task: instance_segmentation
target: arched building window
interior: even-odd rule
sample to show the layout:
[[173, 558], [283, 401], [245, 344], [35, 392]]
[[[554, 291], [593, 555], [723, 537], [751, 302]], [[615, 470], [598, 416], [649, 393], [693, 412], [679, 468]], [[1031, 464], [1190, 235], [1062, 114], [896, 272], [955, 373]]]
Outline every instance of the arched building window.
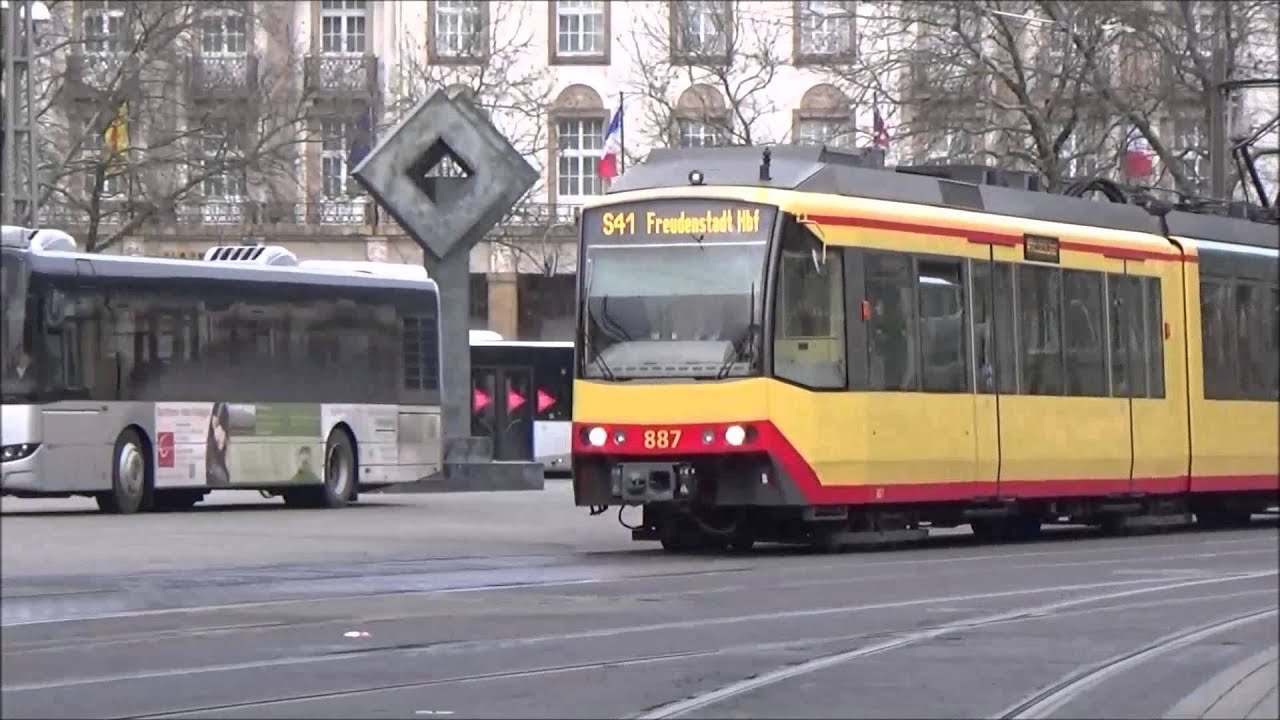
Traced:
[[682, 93], [677, 102], [674, 114], [674, 145], [681, 148], [722, 146], [730, 144], [730, 113], [722, 95], [718, 90], [707, 85], [700, 84], [691, 86]]
[[600, 194], [602, 190], [602, 181], [598, 174], [597, 166], [603, 146], [603, 137], [608, 114], [598, 93], [587, 85], [575, 84], [564, 89], [551, 106], [551, 177], [555, 203], [579, 204], [584, 198]]
[[851, 103], [843, 92], [831, 84], [820, 84], [814, 86], [803, 95], [798, 109], [793, 114], [793, 143], [801, 145], [826, 145], [832, 147], [851, 148], [856, 145], [855, 128]]

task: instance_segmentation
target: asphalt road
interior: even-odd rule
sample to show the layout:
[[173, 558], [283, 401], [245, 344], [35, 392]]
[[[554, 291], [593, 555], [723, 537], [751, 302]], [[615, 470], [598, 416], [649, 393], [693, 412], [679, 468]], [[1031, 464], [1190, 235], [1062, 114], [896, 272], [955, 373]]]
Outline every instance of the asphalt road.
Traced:
[[3, 501], [0, 521], [3, 581], [0, 716], [20, 717], [619, 717], [1276, 717], [1274, 649], [1280, 630], [1276, 522], [1261, 518], [1251, 530], [1108, 537], [1066, 528], [1032, 544], [978, 545], [964, 532], [950, 533], [911, 549], [831, 555], [766, 546], [749, 555], [672, 557], [648, 544], [633, 544], [612, 515], [592, 518], [573, 506], [565, 483], [552, 483], [541, 493], [368, 496], [359, 507], [338, 511], [285, 510], [277, 502], [229, 494], [190, 512], [110, 518], [73, 501]]

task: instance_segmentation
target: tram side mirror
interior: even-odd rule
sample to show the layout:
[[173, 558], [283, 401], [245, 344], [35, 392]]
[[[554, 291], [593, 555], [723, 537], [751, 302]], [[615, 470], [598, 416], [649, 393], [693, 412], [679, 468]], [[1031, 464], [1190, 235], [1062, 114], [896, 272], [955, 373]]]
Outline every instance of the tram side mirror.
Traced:
[[800, 225], [809, 231], [813, 236], [819, 240], [819, 247], [811, 248], [811, 257], [816, 273], [822, 275], [822, 270], [826, 263], [827, 249], [825, 237], [819, 224], [806, 218], [801, 218], [799, 221]]

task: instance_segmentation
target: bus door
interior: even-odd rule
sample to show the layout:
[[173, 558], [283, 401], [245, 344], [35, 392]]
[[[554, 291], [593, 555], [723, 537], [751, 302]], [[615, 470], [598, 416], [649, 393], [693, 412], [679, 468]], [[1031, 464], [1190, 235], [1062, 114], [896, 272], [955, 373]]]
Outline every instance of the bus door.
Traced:
[[535, 399], [532, 394], [532, 369], [525, 367], [476, 367], [473, 372], [473, 435], [492, 438], [494, 460], [533, 460], [533, 424]]

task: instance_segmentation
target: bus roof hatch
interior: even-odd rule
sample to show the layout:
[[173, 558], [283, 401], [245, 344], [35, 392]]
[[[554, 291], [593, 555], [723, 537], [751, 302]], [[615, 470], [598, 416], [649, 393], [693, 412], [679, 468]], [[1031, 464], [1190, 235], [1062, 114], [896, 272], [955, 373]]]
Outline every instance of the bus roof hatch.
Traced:
[[244, 246], [216, 246], [206, 251], [203, 258], [205, 261], [218, 262], [228, 262], [275, 266], [298, 266], [298, 259], [292, 252], [281, 246], [254, 245]]

